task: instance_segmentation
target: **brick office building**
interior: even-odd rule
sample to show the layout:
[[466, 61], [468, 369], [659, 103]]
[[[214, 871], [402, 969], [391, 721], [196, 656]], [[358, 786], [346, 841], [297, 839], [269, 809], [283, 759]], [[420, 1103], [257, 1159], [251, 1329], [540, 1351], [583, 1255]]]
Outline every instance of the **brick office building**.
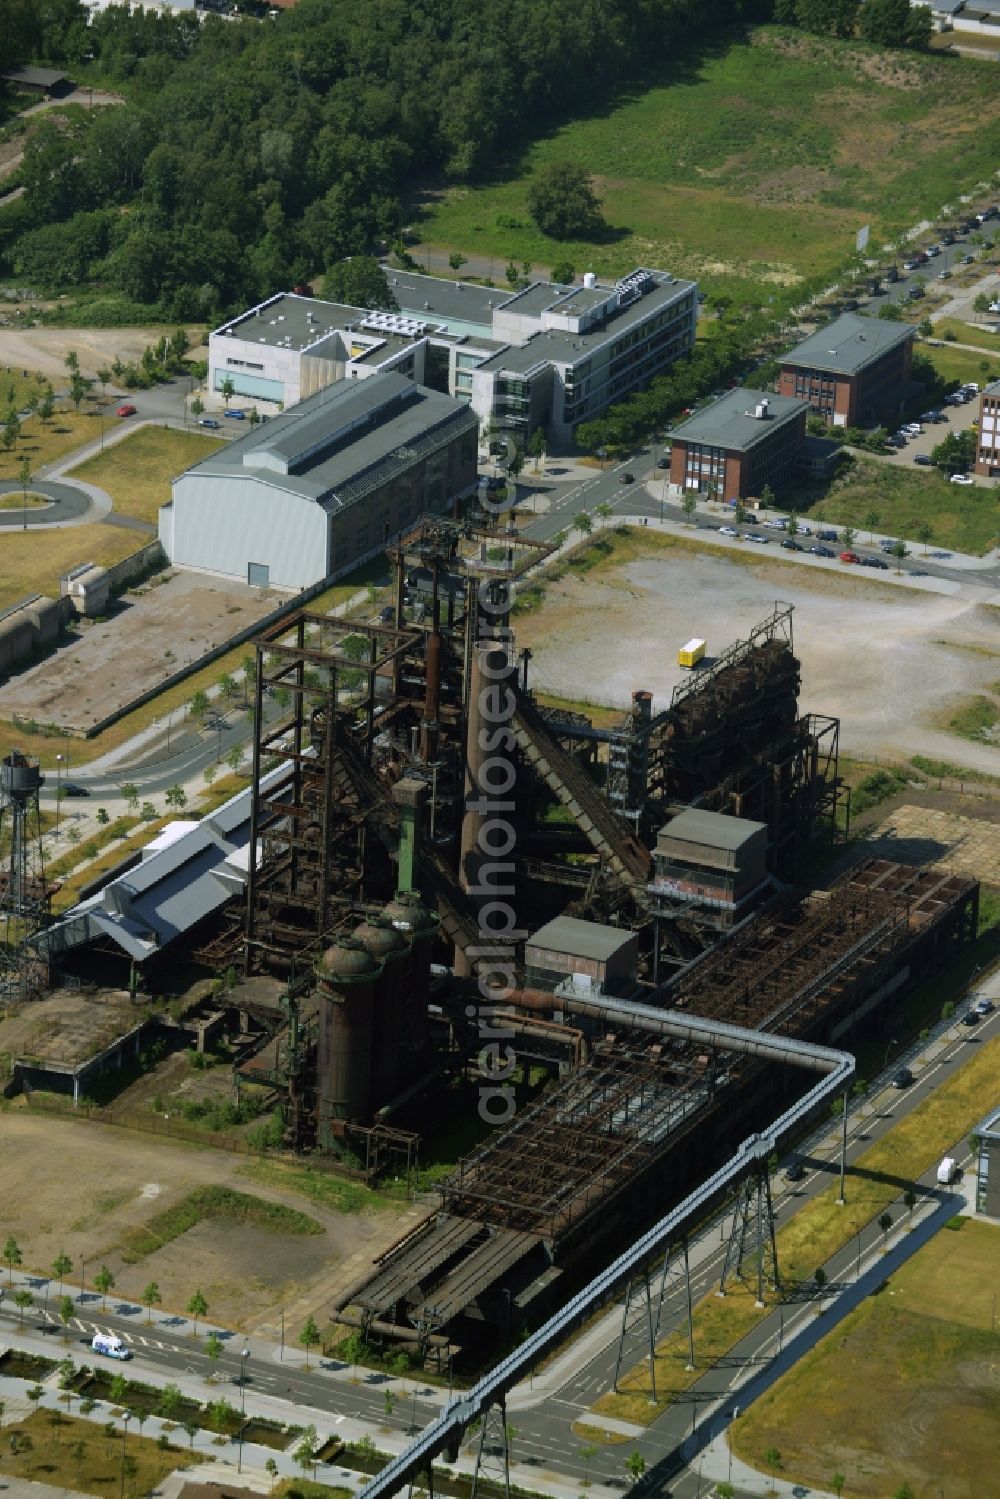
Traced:
[[977, 474], [996, 478], [1000, 477], [1000, 380], [984, 387], [980, 397], [978, 445], [974, 470]]
[[902, 412], [907, 387], [911, 379], [914, 330], [913, 326], [846, 313], [802, 342], [781, 358], [778, 391], [784, 396], [807, 400], [811, 409], [835, 427], [869, 426], [893, 422]]
[[808, 403], [804, 400], [764, 394], [743, 387], [732, 390], [676, 428], [671, 435], [670, 483], [673, 491], [705, 490], [713, 483], [718, 497], [725, 500], [759, 495], [768, 484], [776, 493], [793, 481], [804, 437]]

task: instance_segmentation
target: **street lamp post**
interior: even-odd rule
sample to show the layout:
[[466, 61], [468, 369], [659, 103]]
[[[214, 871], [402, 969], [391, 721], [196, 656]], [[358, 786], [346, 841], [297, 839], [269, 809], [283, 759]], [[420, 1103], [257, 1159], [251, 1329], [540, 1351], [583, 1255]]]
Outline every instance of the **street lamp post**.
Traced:
[[61, 777], [62, 763], [65, 757], [61, 754], [56, 754], [57, 770], [56, 817], [56, 826], [55, 831], [58, 838], [60, 820], [61, 800]]
[[883, 1071], [887, 1068], [888, 1057], [891, 1050], [897, 1043], [896, 1038], [891, 1038], [886, 1048], [883, 1064]]
[[82, 1303], [85, 1297], [85, 1264], [86, 1266], [85, 1256], [81, 1254], [81, 1272], [80, 1295], [79, 1299]]
[[124, 1499], [125, 1479], [125, 1464], [127, 1437], [127, 1431], [129, 1420], [131, 1419], [130, 1415], [127, 1411], [123, 1417], [123, 1440], [120, 1493], [122, 1499]]
[[245, 1414], [245, 1390], [247, 1361], [250, 1351], [248, 1345], [245, 1343], [241, 1353], [240, 1377], [241, 1399], [241, 1410], [238, 1455], [238, 1473], [242, 1473], [242, 1457], [244, 1436]]

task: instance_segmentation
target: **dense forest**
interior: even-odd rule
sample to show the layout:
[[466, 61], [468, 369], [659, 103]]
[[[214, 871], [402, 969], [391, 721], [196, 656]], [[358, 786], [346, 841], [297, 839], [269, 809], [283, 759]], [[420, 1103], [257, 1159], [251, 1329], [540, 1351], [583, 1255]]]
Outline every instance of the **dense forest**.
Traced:
[[[163, 14], [112, 6], [87, 25], [78, 0], [5, 0], [0, 7], [0, 57], [64, 63], [76, 78], [122, 91], [123, 107], [69, 110], [33, 123], [16, 180], [25, 192], [0, 209], [0, 273], [48, 289], [96, 285], [172, 319], [206, 320], [307, 277], [341, 258], [398, 242], [413, 182], [438, 175], [462, 182], [480, 179], [545, 122], [593, 105], [657, 53], [698, 45], [720, 29], [719, 9], [697, 0], [509, 0], [503, 7], [477, 0], [307, 0], [275, 20]], [[817, 30], [839, 33], [857, 11], [856, 0], [726, 0], [726, 27], [767, 19], [775, 12]], [[904, 8], [908, 0], [868, 0], [865, 10]]]

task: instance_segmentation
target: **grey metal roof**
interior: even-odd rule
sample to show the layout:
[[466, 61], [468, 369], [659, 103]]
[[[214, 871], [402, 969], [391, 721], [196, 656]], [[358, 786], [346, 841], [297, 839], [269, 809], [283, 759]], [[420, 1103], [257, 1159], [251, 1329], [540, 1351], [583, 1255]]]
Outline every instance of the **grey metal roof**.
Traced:
[[668, 836], [699, 845], [727, 851], [738, 851], [761, 832], [766, 832], [766, 824], [702, 809], [687, 809], [676, 816], [660, 830], [660, 836]]
[[606, 961], [637, 935], [631, 930], [600, 924], [566, 916], [558, 916], [528, 938], [526, 945], [599, 961]]
[[915, 337], [916, 329], [911, 325], [846, 313], [811, 335], [780, 358], [780, 364], [847, 375], [856, 374], [890, 350]]
[[512, 299], [513, 294], [509, 288], [492, 288], [405, 271], [386, 268], [386, 273], [389, 286], [402, 310], [412, 316], [434, 321], [462, 321], [481, 325], [486, 329], [491, 328], [493, 310]]
[[997, 380], [984, 387], [980, 394], [994, 396], [1000, 396], [1000, 380]]
[[[726, 394], [675, 428], [671, 435], [672, 441], [698, 443], [739, 452], [747, 451], [782, 426], [808, 409], [808, 401], [738, 387]], [[756, 406], [767, 401], [767, 415], [761, 419], [754, 415]]]
[[464, 431], [478, 430], [478, 419], [467, 405], [392, 372], [380, 372], [362, 380], [338, 380], [201, 460], [186, 475], [254, 478], [332, 509], [347, 505], [397, 473], [405, 473], [417, 458], [431, 452]]
[[[248, 787], [164, 848], [112, 880], [94, 895], [76, 905], [44, 931], [39, 940], [52, 956], [106, 936], [138, 962], [162, 949], [232, 898], [234, 881], [223, 879], [225, 862], [245, 848], [249, 838], [251, 791]], [[277, 785], [290, 771], [286, 764], [267, 773], [260, 783], [265, 790]]]
[[58, 70], [28, 66], [4, 70], [0, 75], [2, 82], [49, 89], [60, 83], [69, 81], [68, 75]]
[[976, 1125], [972, 1133], [980, 1136], [987, 1135], [994, 1139], [1000, 1139], [1000, 1107], [997, 1107]]

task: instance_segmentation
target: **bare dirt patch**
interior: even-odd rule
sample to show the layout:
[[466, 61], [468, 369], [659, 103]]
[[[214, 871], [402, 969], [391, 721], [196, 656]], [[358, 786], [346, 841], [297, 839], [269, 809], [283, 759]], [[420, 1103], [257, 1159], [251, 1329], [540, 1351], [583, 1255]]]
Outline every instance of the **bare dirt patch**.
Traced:
[[[72, 351], [77, 353], [83, 374], [95, 379], [98, 368], [112, 364], [117, 355], [125, 363], [138, 361], [146, 347], [156, 343], [163, 334], [163, 326], [102, 329], [85, 328], [17, 327], [0, 327], [0, 366], [35, 370], [53, 379], [66, 380], [65, 357]], [[190, 345], [200, 343], [204, 334], [201, 327], [193, 326], [187, 329]]]
[[769, 562], [750, 567], [712, 555], [666, 552], [566, 580], [547, 589], [542, 609], [518, 621], [518, 644], [533, 649], [532, 679], [537, 689], [573, 699], [585, 681], [591, 698], [625, 708], [634, 689], [645, 688], [654, 693], [654, 711], [667, 705], [674, 685], [686, 674], [676, 663], [677, 647], [693, 634], [706, 637], [711, 654], [744, 636], [780, 599], [794, 605], [795, 649], [802, 663], [802, 708], [839, 716], [843, 722], [842, 748], [847, 752], [888, 754], [903, 759], [917, 752], [995, 774], [997, 753], [931, 727], [945, 703], [980, 690], [996, 677], [995, 660], [966, 647], [995, 644], [995, 624], [986, 610], [959, 598], [901, 592], [837, 575], [814, 576], [787, 565]]
[[188, 664], [198, 661], [208, 648], [225, 641], [275, 608], [278, 596], [187, 573], [173, 575], [167, 583], [128, 596], [110, 619], [84, 627], [82, 636], [61, 648], [46, 660], [11, 679], [0, 690], [0, 713], [57, 725], [72, 731], [84, 731]]
[[[5, 1148], [0, 1157], [0, 1198], [5, 1204], [5, 1229], [18, 1239], [26, 1268], [45, 1274], [61, 1249], [85, 1259], [91, 1272], [106, 1261], [116, 1278], [116, 1293], [135, 1300], [152, 1277], [160, 1283], [164, 1312], [182, 1311], [194, 1289], [201, 1284], [216, 1322], [249, 1331], [275, 1330], [277, 1305], [317, 1310], [404, 1230], [406, 1216], [372, 1196], [370, 1208], [355, 1214], [337, 1213], [280, 1187], [247, 1182], [242, 1173], [247, 1157], [72, 1119], [34, 1115], [21, 1104], [7, 1109], [2, 1122]], [[117, 1248], [128, 1228], [143, 1228], [153, 1216], [175, 1205], [196, 1188], [218, 1183], [307, 1213], [323, 1225], [324, 1234], [288, 1236], [211, 1219], [192, 1228], [171, 1243], [132, 1266], [123, 1262]]]

